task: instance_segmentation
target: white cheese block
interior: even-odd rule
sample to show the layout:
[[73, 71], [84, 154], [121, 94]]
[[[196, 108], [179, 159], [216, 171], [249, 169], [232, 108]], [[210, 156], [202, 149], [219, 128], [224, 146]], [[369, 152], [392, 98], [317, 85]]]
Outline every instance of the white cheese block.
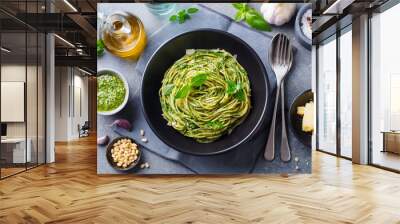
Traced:
[[312, 102], [310, 102], [305, 105], [303, 120], [302, 125], [302, 130], [306, 132], [312, 132], [314, 129], [314, 103]]

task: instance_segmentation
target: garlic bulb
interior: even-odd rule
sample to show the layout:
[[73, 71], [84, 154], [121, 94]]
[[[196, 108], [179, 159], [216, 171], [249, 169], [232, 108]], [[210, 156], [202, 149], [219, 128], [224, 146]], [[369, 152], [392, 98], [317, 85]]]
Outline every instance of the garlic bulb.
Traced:
[[263, 15], [264, 19], [270, 24], [280, 26], [290, 21], [296, 10], [296, 4], [294, 3], [263, 3], [261, 6], [260, 10]]

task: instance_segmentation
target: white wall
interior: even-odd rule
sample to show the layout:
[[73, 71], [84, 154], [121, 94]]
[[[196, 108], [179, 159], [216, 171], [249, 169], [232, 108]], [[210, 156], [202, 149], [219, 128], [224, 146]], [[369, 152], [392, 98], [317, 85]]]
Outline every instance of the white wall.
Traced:
[[[37, 157], [39, 159], [38, 163], [44, 163], [45, 156], [44, 155], [45, 145], [44, 138], [45, 132], [44, 127], [45, 123], [44, 116], [44, 101], [45, 97], [44, 95], [45, 91], [43, 87], [44, 86], [42, 68], [40, 67], [22, 64], [3, 64], [1, 67], [1, 71], [2, 81], [19, 82], [24, 82], [26, 85], [26, 106], [24, 104], [20, 112], [25, 113], [26, 111], [27, 119], [21, 122], [7, 122], [7, 137], [12, 138], [25, 138], [25, 134], [29, 140], [31, 150], [32, 160], [30, 161], [36, 162]], [[2, 107], [1, 110], [13, 110], [10, 108], [6, 108]], [[23, 90], [21, 94], [25, 94]], [[2, 97], [8, 97], [3, 95], [2, 95]], [[12, 113], [12, 111], [7, 111]]]
[[[25, 82], [26, 70], [28, 73], [28, 82], [29, 86], [34, 88], [27, 88], [27, 107], [27, 111], [28, 133], [28, 137], [30, 137], [29, 134], [34, 132], [36, 137], [36, 124], [37, 118], [36, 109], [37, 105], [36, 92], [36, 82], [38, 81], [31, 78], [31, 74], [35, 74], [36, 78], [36, 66], [28, 66], [16, 64], [6, 64], [1, 66], [1, 81], [8, 81], [15, 82], [13, 81], [21, 82]], [[25, 137], [25, 122], [7, 122], [7, 133], [8, 137]], [[1, 108], [1, 110], [5, 110], [8, 108]]]
[[81, 72], [75, 68], [67, 67], [56, 67], [55, 100], [55, 124], [56, 126], [55, 141], [70, 141], [78, 138], [78, 124], [83, 125], [88, 119], [88, 78]]
[[68, 67], [56, 67], [55, 70], [55, 141], [68, 141], [68, 106], [69, 108], [68, 102], [69, 98], [68, 94], [69, 90], [68, 89], [69, 84]]

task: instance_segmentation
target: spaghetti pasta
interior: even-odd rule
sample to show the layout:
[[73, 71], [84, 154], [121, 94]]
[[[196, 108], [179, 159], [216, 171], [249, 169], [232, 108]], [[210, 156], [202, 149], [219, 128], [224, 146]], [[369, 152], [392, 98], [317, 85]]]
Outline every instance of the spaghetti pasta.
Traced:
[[251, 92], [249, 80], [245, 70], [231, 54], [224, 50], [218, 49], [207, 50], [203, 49], [188, 50], [187, 54], [174, 63], [166, 72], [162, 81], [162, 86], [159, 91], [159, 95], [164, 118], [167, 120], [168, 124], [185, 136], [190, 137], [201, 143], [205, 143], [214, 141], [223, 135], [228, 134], [236, 127], [245, 120], [250, 110], [251, 106], [250, 96]]

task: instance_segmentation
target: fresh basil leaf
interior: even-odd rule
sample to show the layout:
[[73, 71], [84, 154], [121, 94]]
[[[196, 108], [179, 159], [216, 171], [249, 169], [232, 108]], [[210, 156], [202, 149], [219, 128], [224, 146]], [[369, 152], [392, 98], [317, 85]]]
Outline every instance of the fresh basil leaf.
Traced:
[[239, 10], [244, 10], [246, 7], [246, 3], [233, 3], [233, 5], [232, 3], [233, 7]]
[[243, 89], [241, 87], [241, 89], [237, 91], [234, 95], [234, 97], [240, 101], [245, 101], [246, 97], [246, 96]]
[[178, 16], [177, 15], [173, 15], [168, 19], [172, 22], [173, 22], [177, 20], [178, 18]]
[[186, 12], [183, 8], [183, 10], [181, 10], [176, 14], [179, 16], [183, 16], [187, 13]]
[[191, 8], [186, 9], [188, 10], [183, 9], [178, 12], [174, 15], [171, 16], [169, 20], [172, 22], [178, 21], [179, 24], [181, 24], [185, 22], [187, 20], [191, 18], [192, 17], [188, 14], [193, 14], [200, 10], [198, 9], [193, 7]]
[[247, 13], [246, 14], [246, 22], [253, 28], [264, 31], [271, 31], [271, 27], [270, 26], [260, 14], [254, 10], [252, 10]]
[[245, 19], [245, 15], [246, 15], [244, 11], [239, 11], [241, 10], [237, 11], [236, 15], [235, 16], [235, 21], [238, 22], [243, 21], [241, 20]]
[[191, 86], [198, 87], [199, 87], [204, 84], [204, 83], [207, 79], [207, 73], [205, 72], [198, 72], [191, 80]]
[[186, 85], [184, 86], [176, 93], [175, 98], [175, 99], [179, 99], [184, 98], [188, 95], [189, 95], [190, 89], [191, 91], [191, 87], [190, 85]]
[[240, 80], [236, 85], [236, 91], [238, 91], [243, 88], [242, 87]]
[[188, 7], [187, 12], [192, 14], [197, 12], [200, 10], [196, 8], [189, 8]]
[[270, 31], [272, 30], [270, 25], [266, 22], [262, 15], [255, 9], [251, 7], [250, 7], [245, 3], [232, 3], [233, 7], [237, 9], [237, 11], [235, 17], [235, 21], [238, 22], [245, 20], [248, 25], [253, 28], [259, 30], [266, 31]]
[[102, 39], [99, 39], [99, 41], [98, 39], [96, 43], [97, 47], [97, 56], [102, 56], [104, 53], [104, 47], [105, 49], [104, 43]]
[[234, 81], [228, 80], [227, 82], [228, 86], [226, 90], [227, 94], [231, 95], [235, 93], [236, 91], [237, 85]]
[[185, 14], [184, 18], [186, 19], [184, 20], [190, 19], [192, 17], [188, 14]]
[[178, 15], [178, 20], [179, 24], [181, 24], [185, 22], [186, 18], [185, 19], [185, 14], [181, 15]]
[[174, 84], [168, 84], [164, 86], [163, 91], [163, 95], [166, 96], [170, 95], [174, 87]]

